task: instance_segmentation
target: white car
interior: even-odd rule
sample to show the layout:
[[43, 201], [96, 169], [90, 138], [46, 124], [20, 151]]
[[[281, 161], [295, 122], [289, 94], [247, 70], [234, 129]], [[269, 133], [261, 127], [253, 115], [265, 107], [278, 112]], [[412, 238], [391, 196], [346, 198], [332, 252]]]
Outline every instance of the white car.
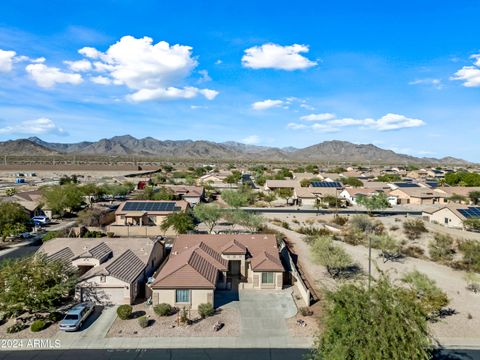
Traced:
[[35, 225], [39, 224], [40, 225], [45, 225], [49, 223], [50, 223], [50, 219], [46, 216], [40, 215], [41, 216], [36, 216], [32, 217], [32, 221], [36, 224]]

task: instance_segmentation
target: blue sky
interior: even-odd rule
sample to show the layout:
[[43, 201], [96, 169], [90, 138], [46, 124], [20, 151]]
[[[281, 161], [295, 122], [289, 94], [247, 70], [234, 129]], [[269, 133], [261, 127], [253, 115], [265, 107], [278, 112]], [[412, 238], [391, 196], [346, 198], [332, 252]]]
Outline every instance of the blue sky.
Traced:
[[307, 1], [178, 1], [172, 2], [148, 1], [7, 1], [2, 1], [0, 20], [0, 140], [37, 136], [48, 141], [71, 142], [128, 134], [138, 137], [151, 136], [160, 139], [202, 139], [216, 141], [236, 141], [260, 145], [302, 147], [333, 139], [372, 144], [411, 155], [440, 157], [450, 155], [480, 162], [480, 55], [480, 29], [477, 25], [480, 3], [476, 1], [439, 2], [435, 1], [353, 1], [331, 2]]

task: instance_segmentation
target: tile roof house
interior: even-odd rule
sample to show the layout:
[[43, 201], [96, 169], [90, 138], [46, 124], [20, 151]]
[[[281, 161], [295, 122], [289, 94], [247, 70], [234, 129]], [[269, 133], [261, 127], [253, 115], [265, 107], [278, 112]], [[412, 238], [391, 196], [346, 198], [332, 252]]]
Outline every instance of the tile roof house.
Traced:
[[397, 204], [429, 205], [445, 203], [446, 196], [434, 190], [426, 188], [420, 187], [414, 187], [410, 188], [409, 187], [405, 188], [398, 188], [390, 192], [388, 196], [397, 197]]
[[375, 189], [361, 188], [346, 188], [339, 193], [339, 197], [346, 199], [347, 202], [351, 205], [357, 205], [357, 201], [359, 197], [364, 196], [371, 196], [378, 193], [384, 191], [379, 191]]
[[65, 261], [79, 270], [79, 281], [76, 287], [76, 297], [81, 301], [87, 300], [105, 304], [131, 304], [137, 296], [144, 294], [144, 289], [147, 278], [158, 268], [164, 257], [164, 247], [160, 242], [145, 238], [56, 238], [44, 243], [36, 254], [45, 254], [50, 261]]
[[298, 180], [274, 180], [268, 179], [270, 180], [266, 180], [264, 188], [266, 190], [273, 190], [285, 188], [288, 188], [293, 190], [295, 187], [300, 187], [300, 181]]
[[467, 205], [449, 203], [442, 206], [432, 207], [423, 211], [422, 216], [425, 221], [437, 223], [446, 226], [446, 227], [463, 229], [464, 227], [463, 222], [469, 218], [464, 215], [464, 211], [470, 207]]
[[173, 191], [174, 195], [181, 199], [186, 201], [193, 206], [199, 203], [204, 197], [205, 192], [203, 186], [176, 185], [163, 185], [161, 186]]
[[153, 304], [166, 303], [179, 307], [189, 307], [195, 309], [202, 303], [214, 303], [214, 292], [231, 288], [239, 282], [241, 287], [256, 289], [281, 289], [283, 285], [283, 275], [284, 269], [279, 256], [275, 235], [269, 234], [191, 234], [189, 235], [179, 235], [174, 243], [168, 260], [155, 277], [154, 281], [150, 284], [153, 294]]
[[160, 230], [160, 226], [167, 215], [176, 212], [184, 212], [191, 206], [186, 200], [130, 200], [122, 203], [115, 212], [115, 222], [109, 226], [107, 230], [114, 233], [119, 236], [140, 236], [177, 235], [170, 229], [164, 233]]

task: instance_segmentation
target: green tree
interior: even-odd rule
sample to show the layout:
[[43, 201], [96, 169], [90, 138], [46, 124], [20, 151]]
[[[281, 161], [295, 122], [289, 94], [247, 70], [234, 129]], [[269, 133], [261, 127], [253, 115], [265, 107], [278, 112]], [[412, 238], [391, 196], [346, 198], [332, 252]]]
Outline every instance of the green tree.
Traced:
[[471, 218], [463, 221], [463, 224], [466, 229], [470, 231], [480, 231], [480, 219], [478, 218]]
[[351, 186], [354, 187], [363, 187], [363, 185], [364, 185], [362, 181], [355, 177], [349, 177], [341, 179], [341, 182], [345, 185]]
[[0, 312], [4, 312], [8, 316], [14, 316], [26, 312], [30, 313], [55, 311], [58, 306], [63, 304], [71, 296], [77, 280], [75, 270], [67, 263], [60, 261], [50, 261], [43, 255], [38, 255], [12, 260], [4, 260], [0, 267]]
[[264, 221], [263, 217], [241, 210], [233, 210], [231, 211], [226, 211], [224, 216], [228, 221], [234, 225], [239, 225], [247, 228], [249, 231], [254, 232], [258, 231], [261, 227], [263, 225]]
[[394, 286], [387, 277], [381, 276], [373, 285], [369, 291], [363, 283], [343, 284], [338, 290], [327, 293], [327, 312], [323, 321], [324, 330], [317, 338], [311, 357], [313, 359], [346, 360], [377, 360], [390, 359], [394, 360], [413, 359], [430, 359], [429, 348], [432, 342], [423, 310], [416, 301], [406, 295], [402, 289]]
[[213, 229], [216, 225], [223, 215], [223, 210], [216, 205], [198, 204], [193, 210], [194, 216], [201, 222], [205, 223], [208, 229], [209, 233], [212, 233]]
[[15, 236], [21, 233], [26, 231], [26, 226], [29, 218], [22, 206], [16, 203], [2, 202], [0, 204], [0, 235], [3, 241], [10, 236]]
[[84, 201], [84, 195], [77, 185], [70, 184], [65, 185], [61, 185], [53, 186], [46, 187], [42, 189], [42, 194], [49, 209], [54, 213], [63, 216], [67, 210], [70, 211], [74, 211], [80, 208], [81, 205]]
[[275, 190], [275, 192], [277, 195], [277, 196], [286, 200], [286, 204], [288, 205], [288, 201], [293, 195], [293, 190], [290, 188], [279, 188]]
[[239, 182], [240, 182], [242, 175], [240, 171], [236, 170], [232, 170], [232, 174], [226, 177], [223, 181], [225, 183], [232, 184], [236, 184]]
[[7, 196], [9, 197], [15, 195], [17, 192], [18, 191], [14, 188], [9, 188], [5, 190], [6, 197]]
[[473, 191], [469, 193], [469, 198], [474, 205], [478, 205], [480, 202], [480, 191]]
[[415, 270], [403, 276], [402, 281], [408, 286], [409, 294], [413, 301], [417, 301], [429, 318], [435, 318], [439, 316], [440, 310], [448, 304], [449, 300], [445, 292], [440, 289], [436, 284], [434, 280], [430, 279], [427, 275], [416, 270]]
[[390, 183], [398, 181], [402, 180], [401, 179], [401, 177], [399, 175], [395, 174], [385, 174], [377, 177], [377, 181], [381, 182]]
[[316, 165], [310, 164], [305, 167], [306, 172], [314, 174], [318, 174], [319, 172], [318, 166]]
[[388, 234], [384, 234], [380, 235], [373, 235], [371, 241], [371, 246], [380, 250], [385, 264], [389, 260], [393, 260], [398, 258], [401, 254], [401, 246], [399, 242]]
[[172, 227], [177, 234], [185, 234], [190, 231], [194, 230], [195, 226], [192, 216], [189, 212], [175, 212], [167, 215], [160, 226], [161, 230], [165, 232]]
[[314, 261], [326, 267], [328, 272], [333, 278], [348, 277], [352, 275], [352, 270], [357, 269], [351, 257], [343, 248], [338, 245], [334, 244], [330, 236], [317, 236], [309, 240]]
[[467, 203], [468, 201], [467, 197], [458, 194], [454, 194], [447, 198], [448, 202], [457, 203]]
[[462, 267], [469, 271], [480, 272], [480, 242], [473, 240], [464, 240], [459, 245], [459, 249], [463, 256], [461, 261]]
[[221, 194], [222, 199], [230, 206], [236, 208], [243, 207], [249, 205], [251, 201], [251, 195], [249, 192], [232, 190], [224, 190]]
[[458, 172], [454, 172], [445, 174], [445, 181], [447, 184], [452, 186], [457, 185], [470, 187], [475, 186], [480, 186], [480, 174], [476, 173], [473, 173], [465, 171]]
[[379, 193], [369, 196], [359, 196], [357, 200], [357, 204], [362, 205], [365, 207], [370, 215], [375, 211], [378, 210], [382, 210], [389, 207], [389, 203], [387, 197], [384, 193]]

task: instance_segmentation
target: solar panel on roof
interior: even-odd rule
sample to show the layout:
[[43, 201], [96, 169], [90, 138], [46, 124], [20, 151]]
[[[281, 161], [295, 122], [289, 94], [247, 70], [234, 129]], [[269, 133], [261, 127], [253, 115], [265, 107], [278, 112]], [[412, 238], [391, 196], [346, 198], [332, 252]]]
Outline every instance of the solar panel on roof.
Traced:
[[421, 187], [418, 184], [414, 183], [408, 183], [402, 182], [404, 183], [395, 183], [393, 184], [400, 188], [404, 188]]
[[127, 211], [136, 211], [157, 212], [169, 212], [174, 210], [176, 203], [174, 202], [148, 202], [135, 201], [131, 202], [126, 202], [122, 210]]
[[343, 185], [339, 182], [318, 181], [313, 181], [311, 184], [312, 187], [320, 187], [337, 188], [341, 188], [342, 186]]
[[466, 209], [460, 209], [458, 210], [461, 214], [467, 218], [480, 218], [480, 207], [469, 207]]

